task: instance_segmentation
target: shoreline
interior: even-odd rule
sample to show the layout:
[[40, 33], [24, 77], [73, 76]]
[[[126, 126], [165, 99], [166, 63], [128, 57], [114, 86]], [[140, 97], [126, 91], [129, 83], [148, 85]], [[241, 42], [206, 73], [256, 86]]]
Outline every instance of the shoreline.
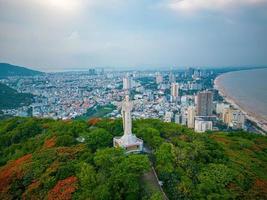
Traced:
[[228, 94], [226, 90], [219, 82], [223, 77], [224, 76], [229, 73], [234, 73], [232, 72], [226, 72], [228, 73], [224, 73], [216, 77], [216, 78], [214, 81], [214, 88], [218, 90], [219, 93], [227, 103], [228, 103], [234, 108], [238, 109], [244, 114], [247, 119], [257, 124], [257, 126], [263, 130], [263, 132], [267, 132], [267, 121], [262, 117], [257, 114], [250, 111], [244, 108], [245, 106], [233, 97]]

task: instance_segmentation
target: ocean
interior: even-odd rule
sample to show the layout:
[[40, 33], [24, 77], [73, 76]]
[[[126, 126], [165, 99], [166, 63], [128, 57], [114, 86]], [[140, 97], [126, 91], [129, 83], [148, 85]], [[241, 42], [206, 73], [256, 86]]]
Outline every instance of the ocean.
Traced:
[[231, 72], [224, 74], [218, 77], [216, 83], [224, 92], [224, 93], [244, 110], [258, 119], [267, 122], [267, 69], [256, 69], [254, 70], [247, 70], [243, 71]]

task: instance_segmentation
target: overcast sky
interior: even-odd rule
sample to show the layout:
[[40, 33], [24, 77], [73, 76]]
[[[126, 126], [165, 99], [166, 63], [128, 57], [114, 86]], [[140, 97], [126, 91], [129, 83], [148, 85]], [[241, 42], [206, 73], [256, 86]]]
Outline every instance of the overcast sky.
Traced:
[[164, 67], [168, 68], [190, 66], [224, 66], [263, 65], [267, 64], [267, 0], [0, 0], [0, 62], [6, 62], [46, 71], [56, 71], [70, 69], [79, 69], [93, 67], [131, 68], [136, 67]]

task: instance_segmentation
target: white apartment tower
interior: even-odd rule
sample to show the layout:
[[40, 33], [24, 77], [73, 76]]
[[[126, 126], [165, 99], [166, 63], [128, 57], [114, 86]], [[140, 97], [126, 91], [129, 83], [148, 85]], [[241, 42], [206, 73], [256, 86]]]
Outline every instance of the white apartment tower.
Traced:
[[131, 79], [127, 74], [124, 78], [123, 76], [123, 88], [124, 90], [128, 90], [131, 89], [132, 85], [131, 83]]
[[177, 101], [179, 96], [179, 84], [177, 83], [172, 83], [171, 86], [171, 95], [172, 101]]
[[174, 74], [171, 72], [169, 75], [169, 83], [175, 83], [176, 82], [176, 78]]
[[194, 106], [189, 106], [187, 112], [187, 119], [188, 117], [187, 122], [188, 129], [189, 128], [194, 128], [195, 126], [195, 120], [196, 114], [196, 110]]
[[158, 71], [156, 74], [156, 82], [157, 84], [161, 84], [163, 81], [163, 77]]

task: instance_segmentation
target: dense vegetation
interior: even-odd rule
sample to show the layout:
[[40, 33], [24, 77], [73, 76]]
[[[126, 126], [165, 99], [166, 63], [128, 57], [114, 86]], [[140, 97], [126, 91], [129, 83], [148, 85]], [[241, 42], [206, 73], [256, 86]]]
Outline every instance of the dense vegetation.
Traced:
[[164, 123], [157, 120], [134, 120], [134, 131], [138, 136], [142, 137], [151, 150], [151, 155], [125, 155], [122, 150], [112, 148], [112, 136], [123, 134], [121, 120], [93, 119], [88, 122], [82, 121], [56, 121], [48, 119], [20, 118], [11, 118], [0, 122], [0, 199], [17, 199], [21, 197], [25, 199], [139, 199], [162, 199], [161, 194], [150, 190], [143, 175], [149, 172], [151, 163], [154, 165], [159, 177], [163, 182], [163, 188], [169, 199], [267, 199], [267, 141], [266, 137], [241, 132], [225, 133], [211, 133], [197, 134], [187, 128], [171, 123]]
[[23, 67], [15, 66], [10, 64], [4, 63], [0, 63], [0, 78], [1, 78], [9, 76], [30, 76], [39, 75], [43, 73], [38, 71], [33, 70]]
[[4, 84], [0, 83], [0, 109], [10, 109], [19, 107], [29, 105], [31, 104], [33, 100], [33, 96], [32, 94], [24, 93], [19, 93], [15, 90], [11, 88]]
[[81, 119], [85, 120], [93, 118], [100, 118], [104, 117], [108, 114], [112, 112], [115, 108], [115, 106], [111, 104], [109, 104], [107, 105], [102, 106], [98, 105], [94, 106], [88, 109], [86, 113], [82, 115], [77, 117], [76, 119], [82, 120]]
[[142, 136], [145, 140], [153, 149], [153, 154], [154, 164], [160, 178], [163, 182], [164, 189], [170, 199], [267, 199], [267, 137], [245, 132], [219, 133], [212, 133], [198, 134], [186, 128], [170, 123], [163, 123], [156, 120], [141, 120], [135, 122], [135, 131], [137, 135]]
[[[0, 169], [0, 199], [16, 199], [20, 198], [29, 199], [71, 199], [112, 199], [139, 199], [141, 196], [148, 197], [141, 186], [140, 177], [151, 168], [147, 155], [133, 155], [125, 156], [122, 149], [109, 148], [112, 146], [112, 136], [121, 134], [122, 130], [120, 121], [109, 122], [111, 126], [107, 129], [101, 128], [101, 126], [107, 126], [108, 122], [103, 125], [96, 126], [92, 125], [98, 121], [94, 120], [89, 123], [76, 121], [56, 121], [45, 119], [21, 118], [14, 118], [0, 122], [0, 162], [2, 167]], [[77, 141], [83, 136], [86, 140], [82, 143]]]

